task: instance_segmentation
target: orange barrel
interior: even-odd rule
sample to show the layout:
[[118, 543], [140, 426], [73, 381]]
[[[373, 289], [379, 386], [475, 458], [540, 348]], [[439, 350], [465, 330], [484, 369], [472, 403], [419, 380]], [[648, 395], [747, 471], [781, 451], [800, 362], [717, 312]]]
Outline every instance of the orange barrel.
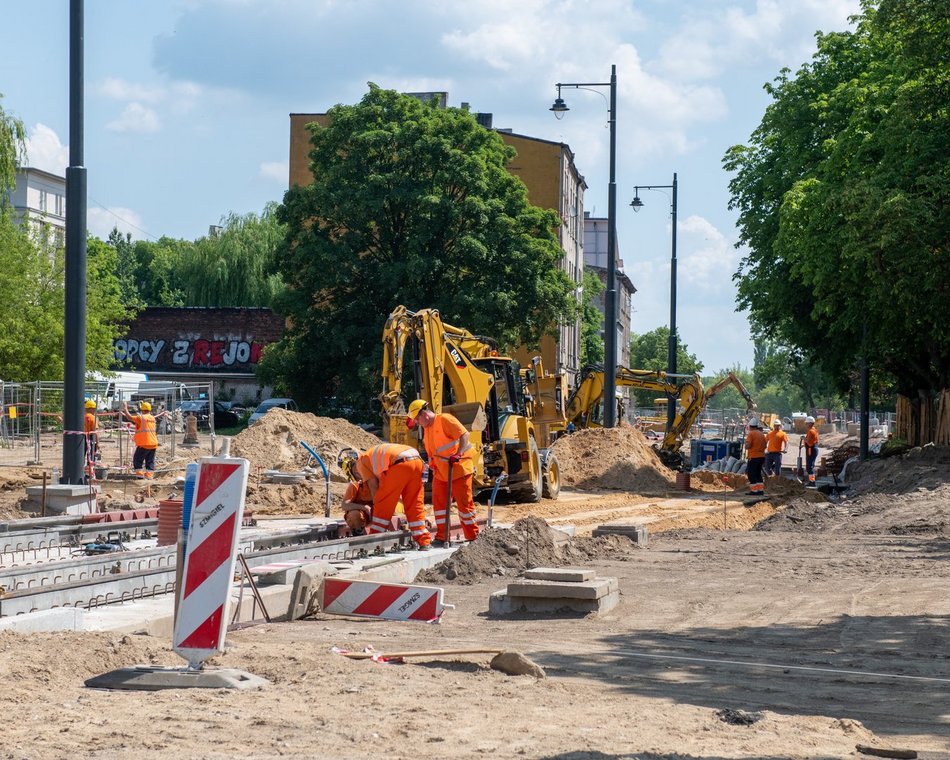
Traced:
[[174, 499], [159, 500], [158, 519], [158, 546], [173, 545], [177, 543], [179, 529], [182, 524], [183, 501]]
[[676, 487], [678, 490], [687, 491], [691, 490], [690, 477], [690, 472], [677, 472], [676, 477]]

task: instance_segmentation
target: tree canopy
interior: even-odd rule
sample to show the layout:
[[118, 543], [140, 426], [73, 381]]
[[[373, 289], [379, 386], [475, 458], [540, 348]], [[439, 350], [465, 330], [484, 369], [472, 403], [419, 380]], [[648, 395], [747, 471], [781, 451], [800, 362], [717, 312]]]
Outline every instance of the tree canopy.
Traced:
[[276, 303], [291, 319], [284, 339], [264, 352], [264, 377], [312, 406], [331, 395], [361, 406], [379, 390], [380, 336], [386, 316], [397, 305], [438, 309], [445, 321], [497, 339], [502, 346], [533, 345], [573, 311], [573, 282], [557, 267], [562, 254], [556, 232], [560, 222], [555, 212], [531, 206], [524, 184], [506, 170], [515, 152], [495, 133], [481, 127], [469, 112], [425, 102], [373, 86], [357, 105], [339, 105], [330, 110], [327, 125], [310, 124], [312, 184], [288, 190], [278, 216], [288, 227], [287, 239], [277, 255], [277, 266], [288, 286]]
[[595, 303], [596, 299], [605, 290], [605, 286], [594, 271], [585, 269], [583, 277], [583, 294], [581, 310], [582, 331], [581, 336], [581, 364], [584, 366], [604, 363], [605, 355], [605, 345], [603, 335], [604, 316], [598, 309]]
[[[668, 327], [662, 326], [646, 333], [631, 336], [630, 345], [630, 368], [657, 371], [667, 371], [669, 338], [670, 332]], [[687, 345], [680, 340], [677, 330], [677, 374], [687, 374], [700, 373], [704, 365], [694, 354], [690, 354]], [[657, 393], [649, 391], [639, 390], [633, 392], [637, 406], [651, 406]]]
[[[5, 111], [0, 104], [0, 212], [8, 204], [8, 191], [15, 186], [16, 170], [24, 153], [25, 139], [25, 131], [21, 121]], [[2, 100], [2, 93], [0, 93], [0, 100]]]
[[766, 89], [773, 98], [748, 145], [735, 146], [723, 158], [726, 169], [736, 174], [730, 184], [731, 206], [739, 211], [740, 242], [749, 248], [737, 274], [739, 307], [749, 309], [754, 328], [797, 350], [805, 364], [818, 365], [846, 389], [857, 359], [866, 354], [872, 365], [890, 372], [904, 395], [950, 386], [950, 272], [948, 196], [950, 192], [950, 4], [936, 1], [864, 0], [855, 31], [817, 35], [818, 51], [793, 77], [787, 69]]

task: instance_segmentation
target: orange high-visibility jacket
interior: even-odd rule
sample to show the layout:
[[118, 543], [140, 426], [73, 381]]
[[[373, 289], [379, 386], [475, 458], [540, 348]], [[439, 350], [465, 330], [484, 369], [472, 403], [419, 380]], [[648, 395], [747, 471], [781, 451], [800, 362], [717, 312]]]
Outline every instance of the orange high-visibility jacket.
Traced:
[[[468, 432], [455, 416], [447, 413], [436, 414], [435, 421], [424, 431], [424, 440], [430, 466], [434, 472], [436, 477], [444, 481], [448, 480], [448, 458], [458, 452], [459, 446], [458, 439]], [[475, 451], [473, 446], [461, 455], [461, 461], [453, 466], [452, 475], [453, 479], [471, 475], [474, 471], [474, 461]]]
[[396, 462], [418, 457], [418, 452], [413, 447], [397, 444], [380, 444], [361, 453], [358, 462], [366, 471], [370, 471], [377, 479]]
[[747, 435], [746, 442], [747, 453], [748, 459], [765, 458], [766, 448], [766, 441], [765, 436], [758, 428], [752, 428]]
[[343, 502], [348, 502], [356, 504], [368, 505], [372, 505], [373, 500], [368, 486], [362, 482], [348, 484], [343, 498]]
[[152, 414], [142, 413], [133, 418], [136, 431], [133, 439], [136, 446], [147, 449], [155, 449], [158, 445], [158, 441], [156, 431], [156, 419]]
[[84, 416], [84, 431], [86, 434], [96, 432], [97, 428], [97, 420], [95, 414], [91, 412], [87, 412]]
[[768, 453], [777, 453], [781, 452], [787, 448], [788, 436], [783, 430], [776, 430], [772, 429], [766, 436], [768, 442], [767, 449]]
[[817, 445], [819, 439], [819, 435], [817, 430], [814, 426], [806, 431], [804, 438], [804, 445], [810, 449]]

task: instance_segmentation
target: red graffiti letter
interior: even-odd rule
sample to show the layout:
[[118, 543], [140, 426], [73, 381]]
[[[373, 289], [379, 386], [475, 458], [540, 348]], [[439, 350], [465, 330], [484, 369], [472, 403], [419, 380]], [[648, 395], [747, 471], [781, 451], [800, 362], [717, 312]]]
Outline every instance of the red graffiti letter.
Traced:
[[210, 362], [211, 366], [218, 366], [223, 364], [224, 341], [213, 341], [211, 344], [211, 349]]
[[209, 342], [204, 339], [199, 339], [194, 342], [193, 358], [192, 361], [193, 365], [207, 365], [209, 362]]
[[263, 349], [263, 345], [258, 342], [253, 342], [251, 345], [251, 349], [249, 363], [252, 364], [256, 364], [259, 362], [261, 354]]

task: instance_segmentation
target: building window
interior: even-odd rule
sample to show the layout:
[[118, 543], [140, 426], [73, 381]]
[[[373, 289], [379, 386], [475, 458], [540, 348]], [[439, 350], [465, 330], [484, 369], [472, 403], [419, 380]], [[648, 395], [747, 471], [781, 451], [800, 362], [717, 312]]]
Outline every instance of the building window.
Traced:
[[44, 213], [46, 213], [48, 208], [48, 192], [45, 190], [40, 190], [39, 197], [39, 210]]
[[64, 196], [58, 193], [54, 195], [55, 201], [55, 214], [59, 216], [64, 216]]

